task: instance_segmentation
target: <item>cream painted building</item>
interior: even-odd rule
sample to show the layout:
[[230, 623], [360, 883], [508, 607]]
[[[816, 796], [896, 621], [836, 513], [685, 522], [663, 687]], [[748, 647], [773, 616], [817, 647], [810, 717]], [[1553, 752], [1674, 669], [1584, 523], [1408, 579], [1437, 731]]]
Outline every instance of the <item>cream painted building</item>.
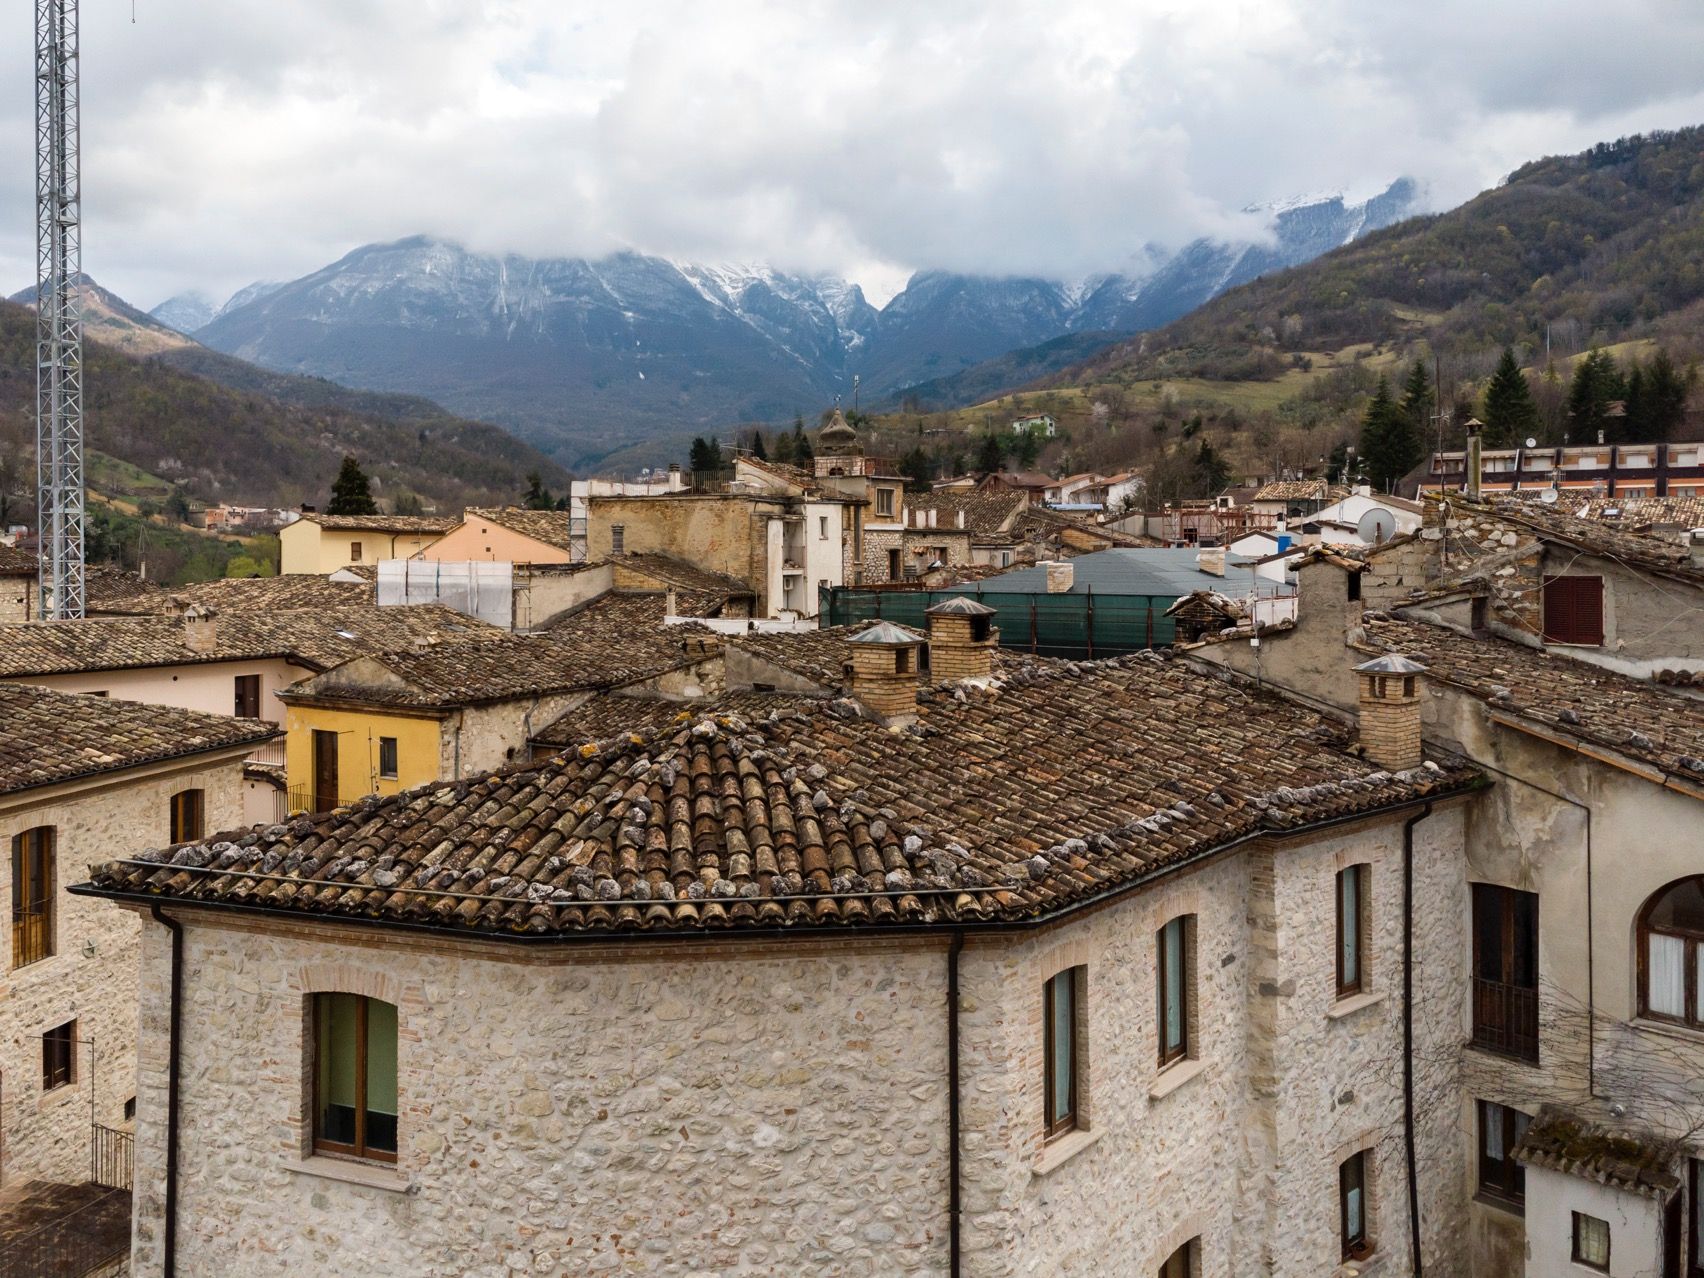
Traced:
[[243, 758], [274, 730], [263, 724], [18, 687], [0, 686], [0, 896], [10, 903], [0, 925], [0, 1186], [21, 1187], [32, 1181], [84, 1184], [91, 1175], [91, 1123], [127, 1133], [136, 1087], [138, 922], [134, 916], [64, 890], [84, 876], [91, 861], [168, 843], [174, 835], [197, 840], [243, 820]]
[[383, 560], [416, 557], [463, 522], [453, 517], [381, 515], [336, 515], [308, 512], [279, 531], [282, 574], [329, 574], [350, 566], [375, 565]]
[[[280, 830], [197, 856], [104, 866], [85, 890], [169, 919], [144, 925], [144, 1031], [133, 1274], [352, 1274], [657, 1273], [1361, 1275], [1409, 1273], [1407, 1140], [1415, 1142], [1428, 1273], [1458, 1273], [1466, 1186], [1440, 1152], [1455, 1149], [1455, 1114], [1405, 1106], [1401, 1080], [1405, 967], [1422, 1006], [1441, 1006], [1461, 983], [1467, 935], [1459, 914], [1432, 910], [1410, 936], [1402, 926], [1405, 876], [1427, 900], [1459, 894], [1472, 770], [1388, 757], [1381, 768], [1325, 743], [1317, 715], [1171, 663], [1134, 659], [1091, 666], [1012, 665], [998, 687], [916, 701], [917, 733], [829, 704], [750, 720], [718, 713], [574, 746], [545, 764], [359, 807], [305, 833]], [[902, 645], [866, 644], [853, 693], [875, 705], [917, 674]], [[1362, 710], [1384, 743], [1418, 703], [1378, 696]], [[1413, 1024], [1421, 1051], [1444, 1053], [1460, 1034], [1454, 1012]], [[174, 971], [181, 986], [179, 1038], [166, 1032]], [[312, 908], [295, 885], [314, 876]]]

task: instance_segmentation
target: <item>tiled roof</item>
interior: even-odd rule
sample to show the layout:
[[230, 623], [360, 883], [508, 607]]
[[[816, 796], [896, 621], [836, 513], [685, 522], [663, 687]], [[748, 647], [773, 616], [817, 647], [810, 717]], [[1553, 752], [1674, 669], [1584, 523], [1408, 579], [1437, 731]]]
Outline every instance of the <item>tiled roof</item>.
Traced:
[[369, 655], [277, 694], [284, 700], [310, 703], [341, 702], [439, 709], [581, 690], [624, 686], [701, 659], [701, 654], [687, 654], [685, 640], [706, 634], [702, 626], [682, 626], [634, 630], [615, 643], [583, 631], [437, 644], [426, 648]]
[[1252, 502], [1297, 501], [1326, 501], [1331, 488], [1325, 479], [1309, 479], [1307, 480], [1275, 481], [1262, 486], [1248, 500]]
[[[1692, 566], [1689, 548], [1678, 542], [1622, 530], [1603, 521], [1578, 517], [1567, 512], [1525, 499], [1504, 497], [1492, 499], [1489, 509], [1499, 518], [1533, 531], [1541, 537], [1590, 553], [1615, 559], [1633, 566], [1682, 575], [1704, 580], [1704, 573]], [[1462, 501], [1464, 508], [1474, 509], [1470, 503]]]
[[[1658, 524], [1669, 524], [1687, 530], [1704, 526], [1704, 497], [1693, 496], [1643, 497], [1621, 497], [1563, 489], [1558, 492], [1557, 508], [1578, 518], [1599, 521], [1629, 531], [1637, 531]], [[1534, 490], [1523, 490], [1510, 498], [1538, 505]]]
[[269, 739], [277, 734], [277, 728], [265, 722], [51, 690], [20, 684], [0, 684], [0, 793], [11, 793], [82, 777]]
[[38, 557], [33, 553], [10, 545], [0, 544], [0, 576], [36, 576], [38, 569]]
[[1160, 542], [1151, 538], [1131, 534], [1059, 511], [1032, 506], [1021, 512], [1015, 521], [1012, 530], [1015, 535], [1025, 539], [1050, 538], [1067, 529], [1104, 540], [1109, 546], [1131, 548], [1160, 546]]
[[360, 515], [334, 515], [309, 511], [301, 516], [303, 521], [314, 523], [327, 530], [375, 532], [385, 534], [446, 534], [461, 522], [460, 518], [448, 516]]
[[712, 703], [675, 701], [629, 695], [619, 692], [599, 693], [570, 710], [532, 736], [534, 746], [559, 749], [629, 733], [649, 739], [692, 724], [705, 715], [707, 704], [719, 714], [733, 714], [745, 719], [764, 719], [774, 714], [812, 709], [815, 699], [804, 695], [761, 691], [748, 691], [723, 695]]
[[[662, 592], [613, 591], [600, 596], [582, 607], [551, 620], [541, 632], [563, 637], [581, 635], [618, 644], [635, 631], [660, 628], [664, 623], [667, 596]], [[676, 594], [676, 617], [714, 617], [726, 603], [725, 594], [680, 590]]]
[[1462, 790], [1478, 779], [1459, 764], [1388, 774], [1340, 749], [1342, 729], [1305, 708], [1148, 655], [1098, 664], [1034, 667], [994, 687], [921, 695], [919, 724], [897, 732], [862, 717], [844, 700], [763, 720], [707, 715], [672, 728], [587, 741], [542, 764], [360, 801], [334, 813], [96, 867], [93, 891], [254, 905], [313, 914], [547, 937], [563, 933], [1035, 919], [1237, 841]]
[[740, 461], [755, 468], [769, 473], [788, 484], [809, 491], [817, 489], [817, 477], [810, 471], [796, 466], [767, 459], [760, 459], [748, 455], [740, 457]]
[[656, 552], [631, 552], [609, 558], [610, 563], [648, 577], [662, 585], [704, 592], [721, 592], [724, 597], [749, 596], [754, 593], [750, 585], [736, 577], [703, 568], [684, 560]]
[[0, 678], [289, 656], [323, 669], [362, 654], [411, 647], [418, 639], [453, 639], [505, 635], [503, 631], [438, 605], [381, 608], [377, 606], [222, 614], [215, 618], [214, 643], [204, 652], [188, 647], [184, 620], [174, 616], [144, 616], [0, 625]]
[[876, 623], [867, 621], [851, 625], [796, 632], [754, 632], [729, 638], [728, 643], [751, 653], [769, 663], [799, 675], [829, 689], [838, 688], [844, 683], [843, 666], [854, 657], [849, 642], [853, 636]]
[[1543, 1107], [1512, 1152], [1519, 1162], [1589, 1179], [1602, 1184], [1665, 1198], [1679, 1188], [1680, 1180], [1673, 1170], [1674, 1152], [1663, 1143], [1656, 1143], [1572, 1117], [1553, 1106]]
[[334, 609], [375, 604], [376, 590], [372, 583], [338, 582], [317, 574], [290, 574], [269, 577], [231, 578], [176, 586], [163, 593], [168, 601], [174, 596], [185, 604], [200, 604], [222, 612], [269, 610], [280, 611], [314, 608]]
[[567, 511], [551, 511], [514, 507], [496, 508], [468, 508], [464, 516], [477, 516], [499, 526], [544, 544], [563, 550], [571, 550], [575, 544], [571, 535], [571, 514]]
[[908, 495], [906, 501], [907, 511], [935, 511], [939, 527], [957, 528], [959, 513], [964, 514], [964, 528], [977, 537], [994, 537], [1009, 533], [1016, 518], [1028, 505], [1027, 496], [1021, 492], [984, 492], [972, 490], [939, 490], [928, 493]]
[[1368, 614], [1363, 622], [1368, 652], [1397, 652], [1418, 660], [1429, 669], [1429, 678], [1450, 683], [1487, 702], [1493, 710], [1532, 720], [1552, 733], [1602, 747], [1698, 783], [1704, 782], [1704, 701], [1564, 656], [1494, 637], [1472, 637], [1441, 626]]

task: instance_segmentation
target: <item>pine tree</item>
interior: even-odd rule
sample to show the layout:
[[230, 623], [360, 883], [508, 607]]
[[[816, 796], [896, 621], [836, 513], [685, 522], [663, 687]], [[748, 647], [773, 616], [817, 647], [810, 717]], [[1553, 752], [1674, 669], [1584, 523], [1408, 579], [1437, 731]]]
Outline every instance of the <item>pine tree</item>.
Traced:
[[985, 474], [999, 473], [1004, 467], [1004, 452], [999, 438], [990, 430], [984, 436], [979, 446], [975, 468], [979, 472]]
[[528, 488], [524, 495], [522, 504], [526, 509], [537, 510], [551, 510], [555, 508], [555, 501], [548, 489], [544, 487], [541, 475], [536, 469], [527, 474]]
[[710, 458], [709, 443], [702, 437], [695, 437], [691, 444], [689, 452], [689, 470], [695, 474], [708, 474], [713, 468]]
[[915, 492], [926, 492], [930, 490], [932, 477], [932, 468], [930, 460], [922, 445], [918, 444], [905, 454], [899, 464], [899, 470], [906, 480], [908, 489]]
[[758, 428], [754, 428], [751, 439], [751, 452], [753, 457], [760, 461], [768, 460], [768, 455], [762, 430]]
[[775, 462], [785, 464], [793, 464], [795, 460], [794, 439], [791, 431], [783, 430], [778, 432], [773, 448], [772, 458]]
[[1416, 441], [1424, 441], [1427, 437], [1434, 399], [1430, 378], [1423, 360], [1416, 358], [1405, 381], [1400, 410]]
[[1026, 430], [1019, 435], [1017, 451], [1017, 461], [1020, 469], [1029, 469], [1035, 465], [1040, 451], [1040, 440], [1036, 432]]
[[1610, 352], [1594, 348], [1576, 365], [1569, 389], [1567, 405], [1567, 443], [1595, 443], [1601, 430], [1607, 440], [1615, 429], [1608, 414], [1610, 403], [1625, 398], [1625, 383]]
[[1633, 362], [1624, 379], [1624, 409], [1622, 417], [1610, 417], [1606, 441], [1613, 443], [1623, 443], [1647, 440], [1650, 433], [1649, 411], [1650, 404], [1644, 371], [1637, 362]]
[[1231, 476], [1230, 466], [1204, 437], [1200, 443], [1195, 462], [1200, 475], [1203, 494], [1209, 496], [1217, 494], [1226, 488]]
[[1505, 347], [1497, 367], [1486, 388], [1483, 407], [1484, 425], [1483, 442], [1488, 447], [1499, 448], [1521, 446], [1528, 437], [1536, 437], [1540, 432], [1540, 414], [1530, 386], [1511, 348]]
[[1666, 351], [1659, 349], [1645, 369], [1644, 387], [1646, 439], [1637, 442], [1660, 442], [1670, 440], [1684, 423], [1687, 403], [1694, 379], [1694, 373], [1680, 374]]
[[810, 470], [814, 465], [814, 449], [804, 428], [802, 418], [796, 420], [793, 435], [794, 464], [803, 469]]
[[378, 513], [376, 504], [372, 496], [369, 481], [355, 457], [347, 456], [342, 459], [341, 467], [333, 485], [331, 498], [325, 513], [333, 515], [369, 515]]
[[1373, 486], [1378, 490], [1387, 491], [1422, 459], [1421, 447], [1410, 421], [1391, 397], [1387, 380], [1382, 377], [1363, 417], [1360, 450], [1361, 462]]

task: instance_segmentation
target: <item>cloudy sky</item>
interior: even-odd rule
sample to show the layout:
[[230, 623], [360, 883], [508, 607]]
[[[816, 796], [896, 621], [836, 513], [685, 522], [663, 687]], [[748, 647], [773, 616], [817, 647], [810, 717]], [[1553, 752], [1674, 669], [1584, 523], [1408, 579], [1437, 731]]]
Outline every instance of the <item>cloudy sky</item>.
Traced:
[[[249, 280], [294, 278], [365, 242], [424, 232], [526, 254], [595, 254], [623, 247], [701, 261], [756, 260], [850, 275], [880, 300], [917, 267], [1069, 277], [1120, 267], [1143, 245], [1246, 230], [1239, 208], [1321, 189], [1366, 194], [1405, 172], [1419, 179], [1438, 208], [1461, 201], [1527, 159], [1634, 131], [1704, 122], [1702, 0], [1216, 0], [713, 0], [287, 0], [134, 0], [83, 4], [85, 268], [143, 307], [192, 286], [221, 298]], [[0, 65], [0, 291], [12, 293], [33, 277], [33, 158], [29, 7], [8, 5]]]

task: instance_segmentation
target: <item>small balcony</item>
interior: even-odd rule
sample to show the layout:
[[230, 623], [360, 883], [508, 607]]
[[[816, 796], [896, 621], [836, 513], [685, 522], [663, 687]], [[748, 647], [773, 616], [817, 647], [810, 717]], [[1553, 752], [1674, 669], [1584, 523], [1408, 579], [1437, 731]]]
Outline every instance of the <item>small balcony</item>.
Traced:
[[1538, 1015], [1538, 990], [1475, 977], [1472, 982], [1472, 1043], [1475, 1047], [1535, 1064], [1539, 1061]]

